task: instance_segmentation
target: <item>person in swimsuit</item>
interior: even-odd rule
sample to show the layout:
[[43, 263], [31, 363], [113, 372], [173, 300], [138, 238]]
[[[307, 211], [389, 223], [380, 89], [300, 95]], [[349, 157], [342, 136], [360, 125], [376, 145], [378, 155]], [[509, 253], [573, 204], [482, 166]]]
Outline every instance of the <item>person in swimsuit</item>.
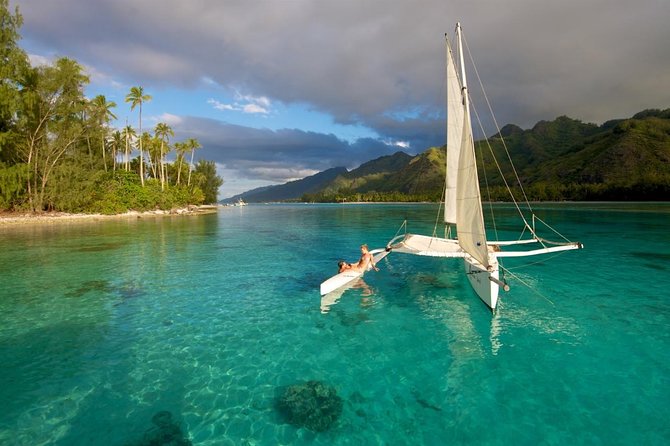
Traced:
[[375, 271], [379, 271], [375, 264], [374, 260], [374, 256], [370, 253], [367, 245], [363, 244], [360, 248], [361, 252], [361, 257], [357, 263], [349, 263], [342, 261], [338, 262], [339, 273], [350, 270], [361, 272], [363, 272], [369, 269], [374, 269]]

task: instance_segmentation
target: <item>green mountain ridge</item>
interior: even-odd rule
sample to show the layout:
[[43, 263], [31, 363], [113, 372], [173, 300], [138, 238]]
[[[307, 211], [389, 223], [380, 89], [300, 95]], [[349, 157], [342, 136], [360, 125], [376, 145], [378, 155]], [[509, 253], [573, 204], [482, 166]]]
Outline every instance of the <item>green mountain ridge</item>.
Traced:
[[[670, 109], [643, 111], [628, 119], [611, 120], [598, 127], [565, 117], [560, 117], [551, 122], [541, 122], [530, 130], [503, 138], [525, 188], [532, 193], [530, 199], [611, 200], [666, 200], [670, 198]], [[491, 158], [489, 154], [484, 156], [491, 185], [502, 186], [500, 175], [491, 166]], [[493, 139], [494, 152], [501, 153], [502, 139]], [[511, 169], [507, 161], [503, 170], [508, 179]]]
[[389, 187], [389, 181], [393, 175], [401, 171], [412, 161], [413, 157], [401, 151], [391, 155], [381, 157], [365, 163], [353, 170], [345, 173], [339, 176], [324, 188], [321, 192], [326, 192], [335, 193], [341, 191], [367, 192], [377, 190], [387, 192], [394, 189]]
[[[488, 140], [489, 146], [484, 140], [475, 142], [477, 155], [480, 160], [480, 182], [489, 186], [488, 196], [495, 200], [510, 200], [510, 195], [502, 178], [513, 179], [515, 175], [505, 150], [509, 153], [527, 196], [531, 200], [670, 200], [670, 109], [662, 110], [645, 110], [627, 119], [614, 119], [598, 125], [561, 116], [552, 121], [540, 121], [527, 131], [510, 123]], [[400, 152], [370, 161], [351, 171], [341, 168], [333, 178], [307, 190], [302, 180], [292, 182], [291, 197], [281, 199], [325, 202], [348, 201], [436, 201], [441, 199], [444, 184], [445, 166], [445, 147], [429, 149], [415, 156]], [[515, 197], [521, 198], [521, 190], [510, 182]], [[270, 194], [282, 186], [270, 186], [265, 192]], [[491, 152], [495, 153], [502, 175], [493, 159]], [[241, 197], [252, 202], [253, 195]]]
[[296, 200], [306, 193], [314, 193], [319, 191], [332, 182], [339, 175], [347, 173], [347, 169], [343, 167], [335, 167], [304, 178], [299, 180], [291, 181], [281, 185], [260, 187], [226, 199], [221, 201], [224, 203], [230, 203], [237, 202], [240, 198], [248, 202], [267, 202]]

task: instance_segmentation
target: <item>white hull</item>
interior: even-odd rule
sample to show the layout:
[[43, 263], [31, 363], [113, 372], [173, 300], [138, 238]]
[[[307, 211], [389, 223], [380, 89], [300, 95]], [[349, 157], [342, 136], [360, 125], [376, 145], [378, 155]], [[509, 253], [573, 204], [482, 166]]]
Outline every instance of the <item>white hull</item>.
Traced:
[[[499, 294], [499, 263], [493, 253], [494, 248], [489, 245], [489, 261], [491, 265], [490, 271], [460, 247], [457, 240], [411, 234], [406, 234], [400, 243], [394, 244], [395, 238], [389, 244], [393, 251], [398, 252], [424, 256], [460, 258], [464, 259], [465, 272], [472, 287], [483, 302], [493, 310], [496, 308]], [[515, 242], [502, 242], [506, 244], [512, 244]]]
[[[472, 287], [483, 302], [493, 311], [496, 309], [500, 287], [496, 281], [499, 280], [499, 266], [497, 260], [491, 257], [491, 267], [488, 271], [481, 263], [469, 256], [464, 259], [464, 264], [466, 275]], [[495, 281], [491, 280], [492, 277]]]
[[[349, 270], [336, 275], [323, 282], [320, 286], [320, 294], [323, 296], [336, 290], [352, 282], [356, 279], [362, 276], [365, 273], [361, 271], [355, 271]], [[377, 249], [370, 251], [373, 255], [375, 264], [387, 256], [389, 252], [383, 249]]]
[[320, 293], [322, 296], [330, 293], [344, 286], [358, 278], [362, 276], [364, 272], [352, 271], [347, 271], [338, 274], [323, 282], [320, 287]]

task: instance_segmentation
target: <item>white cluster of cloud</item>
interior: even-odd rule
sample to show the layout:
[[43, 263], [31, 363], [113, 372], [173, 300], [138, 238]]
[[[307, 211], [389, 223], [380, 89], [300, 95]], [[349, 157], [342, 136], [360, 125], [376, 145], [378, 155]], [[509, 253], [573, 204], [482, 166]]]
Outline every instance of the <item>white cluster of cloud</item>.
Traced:
[[162, 114], [153, 120], [157, 123], [160, 122], [165, 123], [172, 127], [177, 127], [181, 125], [184, 121], [182, 117], [167, 112]]
[[52, 64], [52, 60], [46, 56], [34, 54], [29, 54], [28, 57], [30, 64], [34, 67], [43, 66], [47, 66]]
[[243, 95], [238, 92], [235, 96], [235, 102], [231, 104], [226, 104], [212, 98], [211, 98], [206, 102], [211, 105], [216, 109], [223, 111], [237, 111], [249, 114], [259, 114], [266, 115], [271, 112], [271, 102], [267, 97], [261, 96], [258, 97], [250, 95]]

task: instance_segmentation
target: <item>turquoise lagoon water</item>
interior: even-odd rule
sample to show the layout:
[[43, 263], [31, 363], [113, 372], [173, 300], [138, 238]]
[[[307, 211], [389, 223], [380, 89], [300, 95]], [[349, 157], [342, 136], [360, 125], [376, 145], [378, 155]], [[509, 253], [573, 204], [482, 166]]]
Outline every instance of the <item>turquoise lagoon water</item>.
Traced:
[[[552, 258], [510, 259], [504, 264], [516, 275], [494, 316], [471, 290], [458, 261], [392, 254], [335, 302], [321, 302], [318, 284], [335, 272], [337, 259], [355, 260], [360, 242], [381, 248], [407, 217], [410, 231], [431, 233], [438, 208], [431, 205], [277, 205], [222, 209], [215, 215], [0, 228], [0, 445], [139, 445], [157, 412], [168, 411], [193, 445], [285, 445], [548, 444], [668, 444], [670, 440], [670, 224], [670, 204], [563, 204], [537, 206], [536, 212], [570, 239], [583, 241], [587, 249]], [[335, 388], [344, 401], [340, 419], [325, 433], [289, 425], [274, 406], [280, 388], [309, 380], [320, 380]], [[498, 220], [499, 230], [512, 229], [511, 219]], [[511, 216], [509, 206], [496, 205]]]

